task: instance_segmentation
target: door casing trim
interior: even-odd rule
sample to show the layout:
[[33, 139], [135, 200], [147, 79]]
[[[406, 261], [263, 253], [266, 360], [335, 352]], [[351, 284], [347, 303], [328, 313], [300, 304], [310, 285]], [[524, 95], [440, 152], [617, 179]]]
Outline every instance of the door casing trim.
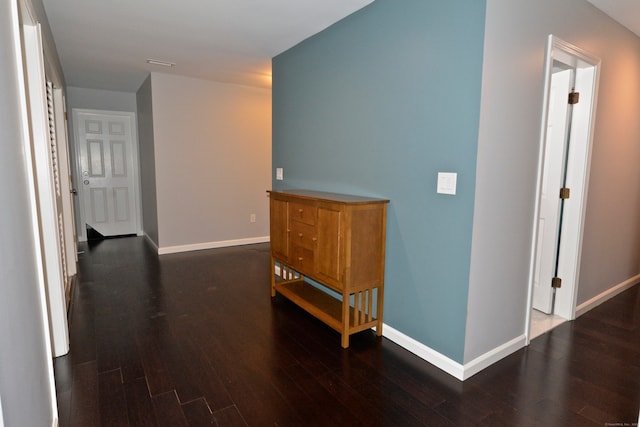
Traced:
[[[571, 144], [569, 153], [568, 176], [576, 186], [570, 191], [575, 202], [566, 212], [568, 220], [563, 222], [563, 240], [560, 247], [560, 259], [570, 261], [561, 261], [564, 287], [556, 290], [556, 307], [553, 313], [572, 321], [576, 316], [577, 295], [583, 233], [584, 218], [587, 204], [588, 183], [595, 121], [601, 59], [551, 34], [548, 36], [545, 60], [545, 77], [536, 184], [536, 198], [533, 219], [529, 276], [528, 281], [529, 285], [525, 326], [526, 345], [530, 343], [531, 314], [538, 239], [538, 220], [540, 209], [546, 134], [550, 95], [552, 70], [554, 59], [576, 68], [576, 91], [581, 92], [581, 103], [575, 105], [573, 122], [584, 126], [572, 126], [572, 142], [577, 139], [580, 143]], [[579, 105], [583, 108], [575, 108]]]

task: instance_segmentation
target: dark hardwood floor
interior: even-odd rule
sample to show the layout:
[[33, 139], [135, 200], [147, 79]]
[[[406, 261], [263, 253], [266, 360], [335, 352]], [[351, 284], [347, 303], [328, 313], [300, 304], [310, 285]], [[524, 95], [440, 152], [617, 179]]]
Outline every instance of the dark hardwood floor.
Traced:
[[640, 293], [638, 285], [580, 317], [532, 341], [530, 345], [462, 383], [371, 331], [353, 336], [349, 350], [341, 349], [339, 335], [281, 297], [270, 299], [269, 248], [266, 244], [156, 256], [141, 237], [106, 240], [80, 254], [78, 284], [74, 294], [70, 317], [71, 353], [54, 361], [61, 426], [352, 426], [473, 425], [500, 426], [576, 426], [635, 425], [640, 401]]

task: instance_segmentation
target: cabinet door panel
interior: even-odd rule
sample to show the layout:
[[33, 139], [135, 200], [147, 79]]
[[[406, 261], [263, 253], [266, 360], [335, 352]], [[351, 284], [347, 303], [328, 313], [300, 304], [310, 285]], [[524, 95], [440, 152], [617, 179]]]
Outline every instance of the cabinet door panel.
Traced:
[[370, 207], [351, 210], [351, 251], [349, 276], [352, 281], [362, 286], [378, 286], [383, 280], [384, 272], [385, 228], [385, 214], [384, 207]]
[[282, 200], [274, 199], [272, 196], [270, 204], [270, 240], [271, 250], [274, 255], [286, 261], [288, 260], [289, 250], [288, 231], [289, 227], [288, 222], [288, 202]]
[[322, 276], [326, 279], [331, 279], [332, 285], [337, 285], [342, 278], [343, 261], [344, 253], [343, 255], [342, 239], [344, 238], [342, 229], [343, 215], [341, 211], [320, 207], [318, 210], [317, 233], [317, 262], [318, 274]]

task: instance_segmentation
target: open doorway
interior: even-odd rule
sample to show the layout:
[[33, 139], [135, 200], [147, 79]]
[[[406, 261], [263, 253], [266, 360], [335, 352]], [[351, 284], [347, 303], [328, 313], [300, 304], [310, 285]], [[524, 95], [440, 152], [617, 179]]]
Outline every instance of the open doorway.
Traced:
[[550, 34], [547, 46], [545, 84], [538, 172], [536, 205], [529, 300], [531, 309], [527, 321], [527, 336], [530, 340], [563, 322], [575, 318], [576, 300], [584, 214], [586, 199], [600, 60]]

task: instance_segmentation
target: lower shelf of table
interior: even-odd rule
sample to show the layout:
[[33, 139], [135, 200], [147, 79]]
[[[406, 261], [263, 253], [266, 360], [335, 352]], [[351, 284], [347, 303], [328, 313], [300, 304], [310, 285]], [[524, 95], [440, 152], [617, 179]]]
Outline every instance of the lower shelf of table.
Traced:
[[[342, 301], [311, 285], [303, 280], [294, 280], [276, 284], [276, 291], [302, 308], [337, 331], [343, 333], [342, 305]], [[348, 335], [378, 326], [377, 319], [355, 325], [354, 322], [354, 308], [350, 306], [348, 319], [344, 323], [348, 322], [347, 334]]]

